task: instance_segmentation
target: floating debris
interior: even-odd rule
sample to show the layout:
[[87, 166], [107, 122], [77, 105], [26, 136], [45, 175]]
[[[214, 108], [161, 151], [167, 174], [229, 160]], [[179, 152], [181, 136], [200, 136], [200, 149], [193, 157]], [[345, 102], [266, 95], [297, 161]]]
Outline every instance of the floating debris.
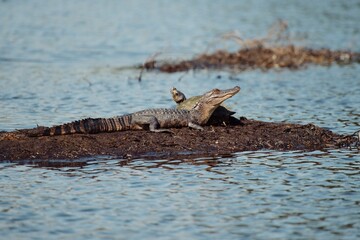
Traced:
[[344, 50], [331, 50], [326, 48], [320, 49], [314, 49], [292, 45], [287, 34], [288, 25], [285, 21], [280, 21], [271, 27], [268, 33], [265, 37], [250, 40], [241, 38], [238, 33], [228, 33], [223, 35], [221, 39], [229, 40], [233, 40], [241, 46], [237, 52], [230, 52], [226, 50], [218, 50], [212, 53], [206, 53], [196, 56], [192, 59], [177, 61], [155, 60], [159, 53], [146, 61], [141, 68], [149, 71], [156, 70], [169, 73], [193, 70], [206, 69], [229, 69], [237, 71], [242, 71], [256, 69], [266, 70], [287, 68], [290, 69], [299, 69], [311, 64], [328, 66], [334, 63], [343, 64], [360, 63], [360, 53]]
[[316, 50], [307, 48], [297, 47], [293, 45], [276, 47], [271, 48], [262, 46], [249, 49], [243, 49], [233, 53], [222, 50], [217, 51], [211, 54], [203, 54], [193, 59], [176, 62], [157, 62], [153, 61], [149, 63], [148, 62], [143, 65], [146, 70], [157, 70], [169, 73], [184, 71], [204, 69], [219, 69], [228, 68], [234, 70], [241, 71], [255, 69], [260, 69], [264, 70], [285, 68], [296, 69], [312, 64], [327, 66], [331, 65], [333, 63], [341, 64], [360, 63], [360, 53], [356, 53], [349, 51], [332, 51], [328, 49], [322, 49]]

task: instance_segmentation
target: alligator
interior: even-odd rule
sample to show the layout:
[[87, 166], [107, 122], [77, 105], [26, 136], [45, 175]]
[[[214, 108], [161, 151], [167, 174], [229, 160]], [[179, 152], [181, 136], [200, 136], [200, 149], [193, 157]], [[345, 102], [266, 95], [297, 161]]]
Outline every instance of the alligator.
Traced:
[[68, 134], [83, 133], [93, 134], [98, 133], [131, 130], [147, 129], [153, 132], [172, 132], [167, 128], [174, 128], [187, 127], [200, 130], [203, 130], [202, 126], [206, 124], [213, 112], [220, 104], [240, 91], [240, 87], [236, 86], [233, 88], [225, 90], [214, 89], [203, 94], [196, 103], [191, 110], [159, 108], [157, 109], [148, 109], [125, 115], [109, 118], [89, 118], [51, 127], [39, 127], [27, 130], [24, 132], [29, 136], [36, 137], [43, 136], [64, 135]]
[[[208, 121], [208, 125], [215, 125], [224, 124], [232, 122], [237, 124], [239, 120], [231, 116], [237, 112], [235, 112], [230, 110], [225, 107], [226, 106], [219, 105], [214, 111], [209, 120]], [[187, 99], [184, 93], [173, 87], [170, 91], [171, 94], [173, 99], [177, 104], [176, 109], [180, 109], [191, 110], [197, 102], [202, 96], [194, 96]]]

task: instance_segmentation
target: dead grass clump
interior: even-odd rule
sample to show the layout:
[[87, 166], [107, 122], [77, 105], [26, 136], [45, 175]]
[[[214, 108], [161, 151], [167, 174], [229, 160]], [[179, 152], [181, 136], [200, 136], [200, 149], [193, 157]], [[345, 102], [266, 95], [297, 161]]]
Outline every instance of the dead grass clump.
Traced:
[[231, 32], [220, 37], [226, 40], [232, 40], [239, 44], [240, 48], [237, 52], [231, 52], [224, 50], [219, 50], [209, 54], [205, 53], [194, 57], [193, 59], [178, 61], [157, 61], [153, 58], [143, 64], [143, 69], [150, 70], [156, 70], [169, 73], [201, 69], [221, 69], [228, 68], [240, 71], [255, 69], [263, 69], [261, 70], [288, 68], [291, 69], [298, 69], [311, 64], [327, 66], [334, 63], [341, 64], [360, 63], [360, 53], [350, 51], [342, 50], [333, 51], [325, 48], [321, 49], [314, 49], [303, 47], [298, 47], [291, 43], [287, 32], [288, 28], [287, 22], [281, 21], [271, 27], [266, 36], [258, 39], [244, 39], [237, 33]]

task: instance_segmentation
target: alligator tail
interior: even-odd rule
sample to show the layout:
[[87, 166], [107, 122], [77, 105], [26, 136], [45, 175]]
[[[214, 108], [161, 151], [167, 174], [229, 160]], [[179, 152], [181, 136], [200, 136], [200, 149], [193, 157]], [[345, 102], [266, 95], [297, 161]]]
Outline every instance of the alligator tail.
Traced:
[[38, 127], [27, 131], [27, 135], [32, 137], [45, 136], [63, 135], [79, 133], [87, 133], [92, 134], [104, 132], [108, 132], [121, 131], [130, 129], [131, 117], [129, 114], [124, 116], [111, 118], [89, 118], [80, 120], [51, 127]]

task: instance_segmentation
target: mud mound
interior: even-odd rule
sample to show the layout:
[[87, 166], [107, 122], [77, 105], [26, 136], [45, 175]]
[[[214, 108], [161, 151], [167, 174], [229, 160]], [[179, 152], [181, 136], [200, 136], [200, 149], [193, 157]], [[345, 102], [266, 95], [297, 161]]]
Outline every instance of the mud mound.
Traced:
[[266, 149], [285, 151], [290, 150], [302, 150], [309, 151], [348, 146], [356, 142], [356, 138], [349, 136], [343, 136], [310, 124], [306, 125], [279, 123], [272, 123], [242, 119], [234, 125], [222, 126], [206, 126], [204, 131], [193, 130], [187, 128], [171, 129], [175, 134], [163, 133], [154, 133], [146, 131], [130, 131], [94, 134], [80, 134], [46, 137], [28, 137], [18, 132], [6, 132], [0, 133], [0, 161], [41, 159], [45, 160], [58, 159], [72, 159], [100, 155], [108, 155], [123, 158], [136, 158], [140, 157], [155, 158], [172, 158], [190, 154], [200, 156], [206, 156], [220, 154], [225, 154], [244, 151], [252, 151]]

